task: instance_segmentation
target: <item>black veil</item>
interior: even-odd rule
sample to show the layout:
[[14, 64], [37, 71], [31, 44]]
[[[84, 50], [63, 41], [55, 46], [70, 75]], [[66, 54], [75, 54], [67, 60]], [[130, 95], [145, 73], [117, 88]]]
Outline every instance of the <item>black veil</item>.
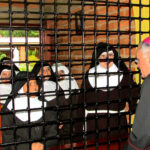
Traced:
[[118, 52], [116, 50], [114, 46], [106, 43], [101, 42], [101, 43], [98, 44], [96, 48], [96, 51], [93, 52], [91, 65], [89, 69], [93, 68], [95, 65], [96, 63], [96, 67], [98, 65], [100, 60], [99, 61], [99, 56], [104, 52], [106, 52], [113, 51], [114, 55], [114, 57], [113, 61], [115, 65], [116, 65], [118, 69], [124, 72], [127, 72], [128, 70], [128, 69], [123, 61], [123, 60], [120, 59], [120, 56], [118, 56]]
[[22, 71], [18, 73], [14, 79], [14, 83], [12, 87], [12, 93], [11, 91], [10, 95], [7, 100], [6, 105], [10, 102], [9, 101], [17, 96], [19, 91], [23, 86], [23, 85], [31, 79], [37, 80], [36, 76], [32, 73], [30, 72], [24, 71]]
[[4, 65], [5, 67], [7, 62], [8, 63], [10, 64], [8, 65], [7, 66], [11, 66], [11, 62], [12, 64], [13, 63], [13, 69], [16, 71], [20, 71], [19, 68], [12, 62], [11, 61], [11, 59], [7, 57], [5, 57], [1, 59], [0, 62], [0, 66], [3, 66]]

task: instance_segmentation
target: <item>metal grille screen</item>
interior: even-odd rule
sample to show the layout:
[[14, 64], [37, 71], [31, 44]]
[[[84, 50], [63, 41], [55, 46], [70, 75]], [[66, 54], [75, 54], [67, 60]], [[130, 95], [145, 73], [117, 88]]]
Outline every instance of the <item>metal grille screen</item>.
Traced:
[[1, 120], [0, 135], [1, 149], [6, 150], [30, 150], [67, 149], [113, 149], [118, 150], [122, 148], [127, 139], [132, 127], [137, 102], [139, 98], [140, 85], [142, 81], [139, 72], [135, 63], [136, 53], [136, 47], [142, 39], [149, 35], [149, 19], [150, 17], [149, 2], [144, 0], [80, 0], [4, 0], [0, 0], [0, 57], [1, 61], [0, 68], [0, 98], [1, 110], [0, 114]]

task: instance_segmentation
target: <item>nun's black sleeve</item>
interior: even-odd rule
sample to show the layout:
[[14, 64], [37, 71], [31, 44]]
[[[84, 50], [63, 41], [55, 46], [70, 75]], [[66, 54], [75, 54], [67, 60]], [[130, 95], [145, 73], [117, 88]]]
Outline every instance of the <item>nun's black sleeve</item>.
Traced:
[[[13, 113], [9, 111], [7, 111], [9, 110], [4, 108], [6, 107], [4, 107], [1, 112], [2, 112], [3, 116], [2, 114], [2, 128], [5, 128], [5, 130], [2, 130], [2, 142], [4, 145], [8, 145], [7, 146], [3, 146], [2, 149], [3, 150], [15, 150], [15, 141], [21, 141], [19, 140], [20, 138], [19, 136], [15, 136], [15, 125], [13, 121]], [[29, 145], [27, 144], [18, 144], [17, 146], [17, 150], [25, 150], [29, 149]]]
[[150, 131], [149, 133], [150, 127], [150, 76], [148, 76], [144, 81], [142, 86], [141, 93], [141, 97], [138, 105], [136, 111], [135, 118], [133, 126], [133, 130], [130, 135], [128, 141], [125, 146], [123, 150], [134, 150], [136, 149], [143, 150], [147, 148], [148, 150], [150, 147]]
[[48, 105], [49, 107], [46, 108], [45, 115], [45, 128], [44, 126], [45, 133], [44, 131], [45, 142], [42, 143], [46, 146], [46, 150], [48, 150], [52, 147], [56, 146], [57, 144], [57, 115], [56, 108], [54, 111], [54, 107], [50, 107], [52, 106], [50, 102]]
[[75, 109], [76, 116], [74, 121], [75, 135], [74, 133], [75, 137], [75, 142], [80, 142], [84, 140], [83, 138], [84, 136], [84, 130], [83, 132], [85, 120], [85, 113], [84, 115], [86, 100], [85, 98], [84, 100], [85, 96], [84, 98], [84, 92], [85, 92], [86, 95], [89, 95], [87, 97], [89, 96], [91, 99], [90, 95], [91, 97], [91, 93], [88, 86], [86, 86], [88, 78], [86, 78], [85, 83], [86, 90], [85, 91], [83, 89], [83, 84], [82, 82], [80, 93], [78, 94], [78, 98], [76, 106], [75, 104], [76, 110]]
[[65, 100], [65, 96], [61, 95], [63, 96], [59, 96], [59, 101], [61, 101], [59, 104], [59, 120], [60, 124], [64, 125], [63, 126], [60, 130], [60, 135], [61, 139], [62, 139], [60, 143], [63, 144], [71, 143], [70, 142], [70, 133], [71, 135], [70, 130], [71, 129], [70, 116], [71, 112], [70, 111], [69, 102], [66, 98]]
[[[1, 124], [2, 122], [2, 129], [5, 128], [9, 128], [13, 126], [13, 115], [11, 114], [6, 114], [8, 115], [4, 114], [3, 113], [7, 113], [9, 111], [4, 110], [4, 107], [1, 112], [2, 112], [2, 120]], [[13, 142], [14, 140], [14, 138], [13, 129], [4, 129], [6, 130], [2, 130], [2, 144], [8, 144]], [[13, 150], [13, 146], [9, 145], [11, 146], [6, 146], [2, 147], [2, 150], [9, 150], [7, 149]]]

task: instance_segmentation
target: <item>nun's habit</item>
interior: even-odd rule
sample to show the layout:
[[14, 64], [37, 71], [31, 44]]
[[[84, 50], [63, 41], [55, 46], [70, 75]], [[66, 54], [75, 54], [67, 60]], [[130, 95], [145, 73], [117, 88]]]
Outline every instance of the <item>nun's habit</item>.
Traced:
[[12, 62], [14, 64], [12, 65], [14, 70], [15, 70], [16, 74], [20, 71], [18, 67], [17, 67], [13, 61], [11, 61], [11, 59], [7, 57], [3, 57], [5, 58], [2, 58], [0, 62], [2, 66], [3, 65], [11, 66]]
[[[53, 64], [52, 68], [55, 74], [56, 73], [58, 70], [58, 72], [62, 70], [64, 71], [64, 79], [61, 80], [60, 79], [58, 83], [60, 87], [61, 87], [65, 94], [65, 98], [68, 99], [69, 97], [69, 90], [71, 90], [71, 94], [72, 93], [79, 90], [78, 84], [77, 83], [75, 79], [73, 78], [75, 77], [69, 77], [70, 73], [69, 75], [69, 71], [67, 67], [60, 63], [56, 63], [58, 64]], [[56, 70], [57, 68], [57, 71]]]
[[[5, 104], [6, 100], [10, 94], [12, 89], [12, 79], [16, 78], [15, 77], [15, 70], [12, 70], [11, 66], [3, 65], [2, 65], [0, 69], [0, 76], [1, 80], [0, 85], [0, 102], [3, 106]], [[4, 73], [4, 71], [8, 71], [12, 73], [11, 74], [10, 79], [7, 80], [11, 80], [5, 83], [2, 82], [2, 81], [4, 78], [4, 76], [2, 80], [2, 78], [1, 75], [3, 71]]]
[[[39, 88], [40, 86], [39, 91], [41, 96], [43, 94], [46, 101], [50, 101], [54, 99], [56, 99], [56, 94], [58, 90], [59, 92], [59, 86], [56, 85], [55, 78], [56, 78], [52, 70], [50, 65], [49, 64], [45, 62], [42, 65], [42, 62], [37, 62], [34, 67], [32, 71], [33, 75], [34, 73], [36, 77], [37, 76], [39, 80], [38, 79]], [[45, 76], [43, 72], [42, 67], [48, 67], [51, 74], [51, 75], [47, 76], [49, 77], [49, 79], [45, 79], [45, 77], [48, 77], [46, 76]], [[40, 73], [42, 74], [39, 74]]]
[[[38, 62], [34, 67], [32, 72], [37, 76], [39, 80], [38, 83], [40, 88], [39, 89], [40, 97], [42, 97], [43, 96], [46, 102], [49, 102], [53, 104], [53, 106], [58, 107], [58, 114], [57, 112], [59, 123], [63, 125], [63, 127], [59, 130], [60, 136], [61, 137], [60, 144], [65, 144], [69, 142], [68, 140], [64, 140], [64, 138], [63, 137], [67, 135], [69, 138], [67, 139], [70, 139], [70, 123], [67, 123], [63, 124], [68, 118], [69, 120], [70, 115], [69, 110], [70, 112], [69, 104], [66, 100], [64, 94], [64, 93], [60, 86], [55, 82], [56, 78], [50, 65], [49, 64], [44, 62], [43, 65], [40, 63], [42, 62]], [[51, 74], [49, 79], [44, 79], [44, 74], [39, 75], [40, 69], [41, 71], [42, 65], [44, 67], [49, 67]]]
[[[59, 71], [63, 71], [64, 73], [63, 75], [59, 75], [59, 74], [57, 75], [61, 77], [64, 79], [58, 79], [58, 83], [60, 87], [64, 92], [66, 101], [67, 101], [68, 105], [72, 106], [70, 108], [70, 119], [74, 121], [72, 122], [75, 122], [75, 120], [77, 117], [77, 106], [79, 95], [79, 89], [78, 85], [76, 81], [72, 76], [70, 77], [71, 73], [70, 75], [68, 68], [64, 65], [60, 63], [56, 63], [52, 65], [52, 71], [53, 69], [54, 73], [58, 73]], [[71, 123], [73, 124], [69, 127], [72, 129], [72, 135], [76, 132], [75, 129], [74, 123]], [[76, 141], [76, 136], [74, 139], [72, 136], [72, 140], [75, 141]]]
[[[3, 150], [30, 150], [31, 146], [32, 143], [39, 142], [43, 144], [45, 149], [49, 150], [52, 146], [57, 145], [56, 135], [57, 137], [57, 113], [55, 108], [52, 103], [53, 102], [47, 102], [41, 98], [37, 97], [38, 93], [34, 93], [35, 97], [27, 96], [24, 92], [23, 86], [27, 81], [27, 72], [21, 72], [19, 73], [18, 73], [15, 79], [16, 79], [12, 93], [13, 96], [9, 97], [7, 102], [2, 109], [2, 128], [5, 128], [5, 130], [2, 130], [2, 143], [7, 146], [2, 147]], [[28, 79], [30, 78], [31, 79], [36, 78], [30, 73], [28, 73]]]
[[[90, 67], [86, 74], [85, 83], [86, 84], [82, 83], [82, 93], [79, 99], [80, 108], [78, 112], [78, 116], [83, 116], [79, 120], [83, 122], [76, 125], [78, 133], [87, 132], [87, 140], [94, 140], [103, 139], [107, 141], [112, 139], [119, 139], [127, 135], [128, 131], [125, 109], [126, 102], [129, 102], [130, 112], [134, 113], [135, 111], [137, 100], [139, 97], [139, 88], [134, 82], [131, 75], [129, 75], [129, 72], [123, 61], [120, 60], [117, 52], [113, 46], [108, 45], [104, 43], [99, 43], [97, 46], [96, 51], [93, 53], [91, 66]], [[110, 68], [106, 68], [102, 67], [99, 61], [105, 61], [103, 60], [99, 60], [99, 56], [104, 52], [108, 54], [110, 51], [113, 52], [114, 58], [111, 60], [106, 60], [107, 62], [114, 61]], [[83, 88], [85, 84], [85, 90]], [[81, 138], [83, 135], [81, 133]], [[81, 120], [86, 120], [84, 121]]]

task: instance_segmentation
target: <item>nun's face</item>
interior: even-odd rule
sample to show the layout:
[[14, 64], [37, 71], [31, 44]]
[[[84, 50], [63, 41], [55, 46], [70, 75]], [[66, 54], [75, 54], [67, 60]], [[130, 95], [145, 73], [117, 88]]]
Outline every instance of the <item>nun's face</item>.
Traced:
[[[38, 86], [36, 80], [30, 80], [29, 83], [29, 90], [26, 88], [28, 87], [26, 82], [23, 87], [24, 91], [24, 93], [28, 93], [26, 92], [33, 93], [38, 92]], [[35, 97], [35, 94], [34, 96], [32, 95], [31, 97]]]
[[11, 75], [11, 71], [9, 70], [5, 70], [1, 72], [1, 78], [5, 78], [1, 80], [3, 83], [8, 84], [8, 82], [10, 82]]
[[[49, 80], [51, 75], [51, 72], [49, 66], [45, 66], [43, 67], [43, 72], [42, 72], [42, 70], [40, 70], [39, 74], [37, 75], [42, 76], [42, 73], [43, 73], [43, 76], [45, 80]], [[45, 76], [45, 77], [44, 76]]]
[[110, 52], [104, 52], [99, 56], [100, 62], [99, 62], [102, 67], [106, 68], [106, 69], [111, 67], [112, 66], [114, 62], [113, 63], [114, 55], [113, 51], [108, 51]]
[[65, 74], [64, 70], [59, 70], [58, 72], [59, 78], [60, 80], [64, 80], [65, 76], [62, 75], [66, 75]]

